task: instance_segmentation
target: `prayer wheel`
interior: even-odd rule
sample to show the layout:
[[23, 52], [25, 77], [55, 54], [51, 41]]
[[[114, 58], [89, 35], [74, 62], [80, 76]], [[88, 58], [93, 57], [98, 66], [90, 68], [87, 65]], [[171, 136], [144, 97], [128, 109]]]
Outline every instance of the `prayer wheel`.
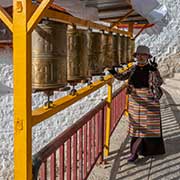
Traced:
[[90, 46], [89, 41], [90, 43], [89, 37], [90, 39], [89, 31], [80, 29], [72, 28], [69, 27], [67, 33], [67, 76], [67, 80], [70, 82], [80, 82], [81, 80], [85, 80], [89, 78], [90, 76], [90, 72], [88, 67], [88, 63], [89, 49]]
[[120, 37], [117, 33], [117, 35], [113, 35], [113, 66], [119, 66], [120, 62], [119, 59], [119, 51], [118, 53], [119, 49], [119, 45]]
[[89, 39], [90, 41], [89, 46], [90, 44], [89, 49], [89, 64], [90, 74], [94, 75], [98, 75], [102, 74], [103, 70], [103, 63], [104, 59], [103, 50], [103, 46], [102, 41], [103, 41], [102, 37], [103, 39], [103, 34], [95, 32], [90, 32], [90, 39]]
[[113, 64], [113, 41], [112, 34], [104, 34], [103, 37], [103, 47], [104, 57], [104, 61], [103, 66], [105, 67], [112, 68]]
[[135, 51], [135, 40], [133, 39], [131, 39], [131, 60], [133, 60], [133, 55]]
[[129, 47], [129, 37], [125, 37], [125, 55], [126, 53], [125, 58], [125, 63], [126, 65], [129, 61], [130, 55], [130, 51], [131, 49]]
[[67, 25], [57, 22], [47, 20], [43, 20], [38, 24], [36, 28], [32, 33], [32, 88], [36, 90], [51, 90], [59, 88], [66, 86], [67, 82], [67, 66], [66, 68], [67, 60], [66, 33], [67, 29]]
[[121, 62], [122, 64], [126, 64], [127, 60], [127, 40], [125, 36], [122, 36], [121, 39], [121, 47], [122, 45], [121, 50], [122, 55]]
[[123, 36], [119, 36], [118, 41], [118, 59], [120, 65], [123, 61]]
[[127, 42], [128, 42], [127, 49], [127, 62], [131, 62], [132, 60], [132, 51], [131, 47], [132, 49], [131, 38], [129, 37], [126, 38], [128, 39]]

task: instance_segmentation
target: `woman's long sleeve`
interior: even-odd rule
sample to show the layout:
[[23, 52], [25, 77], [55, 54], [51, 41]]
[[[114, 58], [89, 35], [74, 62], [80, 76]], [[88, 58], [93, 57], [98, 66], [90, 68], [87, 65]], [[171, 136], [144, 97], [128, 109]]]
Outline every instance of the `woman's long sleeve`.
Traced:
[[159, 87], [163, 84], [163, 80], [161, 76], [159, 70], [158, 72], [158, 68], [156, 71], [151, 71], [149, 81], [150, 86], [154, 85], [155, 87]]
[[157, 84], [159, 87], [163, 84], [163, 80], [160, 74], [159, 70], [156, 71], [157, 80]]
[[121, 73], [114, 74], [114, 77], [119, 80], [124, 81], [122, 80], [127, 80], [129, 77], [131, 73], [131, 69], [125, 72], [120, 74]]

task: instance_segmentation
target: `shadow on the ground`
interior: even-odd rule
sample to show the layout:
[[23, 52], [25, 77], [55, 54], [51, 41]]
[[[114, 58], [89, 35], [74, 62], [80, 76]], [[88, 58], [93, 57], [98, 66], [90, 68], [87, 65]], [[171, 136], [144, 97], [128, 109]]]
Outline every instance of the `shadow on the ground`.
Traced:
[[109, 161], [114, 159], [114, 163], [113, 163], [109, 180], [120, 180], [127, 179], [138, 180], [147, 179], [147, 180], [151, 179], [155, 180], [164, 179], [173, 179], [169, 177], [173, 177], [175, 179], [179, 179], [180, 177], [180, 123], [180, 119], [178, 119], [180, 116], [180, 112], [178, 108], [179, 104], [176, 104], [170, 94], [164, 89], [164, 95], [161, 101], [162, 106], [161, 107], [162, 122], [163, 132], [166, 149], [166, 154], [159, 156], [149, 157], [143, 158], [139, 160], [134, 164], [127, 164], [127, 158], [129, 155], [129, 137], [127, 136], [125, 140], [119, 149], [119, 150], [110, 153], [110, 157], [106, 159]]

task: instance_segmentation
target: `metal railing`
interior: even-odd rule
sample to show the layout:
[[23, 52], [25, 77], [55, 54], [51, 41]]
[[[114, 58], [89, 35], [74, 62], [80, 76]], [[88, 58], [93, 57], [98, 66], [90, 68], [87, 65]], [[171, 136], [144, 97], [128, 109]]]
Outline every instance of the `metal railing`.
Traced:
[[[105, 136], [106, 111], [107, 105], [106, 101], [101, 103], [66, 130], [57, 137], [36, 154], [34, 155], [33, 160], [33, 178], [34, 180], [38, 179], [43, 180], [49, 179], [54, 180], [58, 177], [58, 179], [63, 180], [65, 179], [70, 180], [85, 180], [88, 176], [94, 166], [97, 162], [101, 163], [103, 160], [103, 156]], [[126, 90], [124, 86], [116, 91], [113, 95], [112, 106], [112, 118], [110, 131], [112, 135], [115, 128], [124, 112], [125, 108], [126, 98], [125, 92]]]
[[114, 131], [117, 125], [118, 124], [121, 117], [126, 109], [125, 110], [126, 106], [126, 89], [123, 87], [120, 92], [120, 89], [113, 93], [112, 106], [111, 121], [111, 127], [110, 134], [111, 136]]

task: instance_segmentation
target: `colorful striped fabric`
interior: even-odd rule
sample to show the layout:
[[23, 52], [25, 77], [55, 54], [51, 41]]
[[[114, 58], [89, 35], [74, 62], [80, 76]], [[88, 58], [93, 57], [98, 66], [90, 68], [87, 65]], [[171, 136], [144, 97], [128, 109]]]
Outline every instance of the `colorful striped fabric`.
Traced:
[[133, 88], [132, 92], [129, 96], [129, 135], [132, 137], [160, 137], [161, 135], [161, 125], [160, 121], [161, 121], [160, 109], [160, 105], [158, 101], [154, 101], [153, 95], [150, 93], [148, 88], [140, 88], [142, 89]]

